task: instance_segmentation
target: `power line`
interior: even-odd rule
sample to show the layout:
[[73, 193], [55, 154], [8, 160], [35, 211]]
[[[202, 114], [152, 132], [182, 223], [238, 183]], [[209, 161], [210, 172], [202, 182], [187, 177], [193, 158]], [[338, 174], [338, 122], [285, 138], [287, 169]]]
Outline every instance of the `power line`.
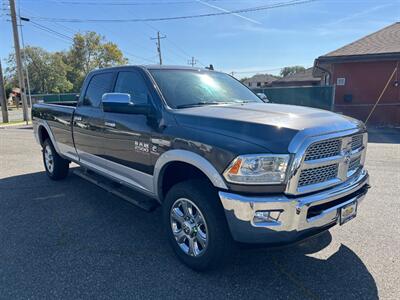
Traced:
[[268, 69], [260, 70], [256, 70], [240, 71], [233, 71], [230, 73], [239, 74], [244, 74], [257, 73], [268, 72], [279, 71], [285, 67], [279, 67], [281, 68]]
[[[102, 2], [94, 1], [67, 1], [61, 0], [57, 2], [61, 4], [74, 5], [91, 5], [95, 4], [97, 6], [154, 6], [161, 5], [159, 6], [167, 5], [171, 5], [180, 4], [187, 5], [191, 4], [198, 3], [198, 0], [178, 1], [152, 1], [140, 2], [136, 1], [116, 2], [106, 1]], [[43, 2], [54, 2], [50, 0], [51, 1], [41, 0], [42, 1], [34, 0], [24, 0], [25, 3], [30, 2], [36, 2], [34, 3]], [[205, 2], [213, 3], [218, 2], [226, 2], [223, 0], [202, 0]], [[231, 3], [242, 3], [248, 0], [237, 0], [235, 1], [228, 1]]]
[[73, 38], [69, 36], [52, 29], [46, 26], [40, 24], [36, 22], [26, 18], [21, 18], [21, 20], [25, 21], [29, 21], [33, 26], [39, 29], [47, 32], [65, 40], [69, 42], [73, 42]]
[[[58, 2], [62, 4], [75, 5], [91, 5], [95, 4], [97, 6], [101, 5], [102, 6], [144, 6], [163, 5], [167, 5], [182, 4], [186, 5], [187, 4], [192, 4], [198, 2], [196, 1], [157, 1], [135, 2], [108, 2], [86, 1], [60, 1]], [[215, 2], [219, 0], [217, 0], [209, 0], [206, 2]], [[28, 1], [23, 1], [26, 2]], [[43, 2], [45, 1], [40, 1]]]
[[227, 15], [242, 13], [247, 13], [251, 12], [267, 10], [284, 7], [293, 6], [314, 2], [319, 0], [292, 0], [289, 1], [254, 7], [239, 9], [230, 11], [226, 11], [211, 13], [193, 15], [179, 16], [168, 17], [150, 18], [143, 18], [121, 19], [88, 19], [66, 18], [39, 17], [31, 17], [37, 20], [46, 21], [59, 22], [82, 23], [90, 22], [91, 23], [103, 22], [110, 23], [118, 23], [141, 22], [145, 22], [166, 21], [188, 19], [208, 17]]

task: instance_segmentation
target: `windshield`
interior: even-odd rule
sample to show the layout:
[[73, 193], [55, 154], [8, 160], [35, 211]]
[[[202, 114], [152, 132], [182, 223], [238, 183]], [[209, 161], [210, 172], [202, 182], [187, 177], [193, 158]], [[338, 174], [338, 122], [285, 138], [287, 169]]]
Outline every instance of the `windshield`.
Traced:
[[238, 81], [226, 74], [217, 72], [190, 70], [149, 70], [159, 87], [168, 105], [173, 108], [182, 108], [194, 106], [240, 103], [255, 102], [264, 103], [258, 97]]

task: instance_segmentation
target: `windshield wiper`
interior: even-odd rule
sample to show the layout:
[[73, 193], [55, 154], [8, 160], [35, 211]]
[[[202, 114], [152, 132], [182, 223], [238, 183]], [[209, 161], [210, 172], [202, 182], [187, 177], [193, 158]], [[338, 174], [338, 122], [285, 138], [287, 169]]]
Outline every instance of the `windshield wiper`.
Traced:
[[176, 108], [180, 109], [181, 108], [187, 108], [199, 106], [214, 105], [224, 104], [228, 104], [228, 102], [219, 102], [215, 101], [217, 102], [201, 102], [186, 104], [184, 104], [176, 106]]

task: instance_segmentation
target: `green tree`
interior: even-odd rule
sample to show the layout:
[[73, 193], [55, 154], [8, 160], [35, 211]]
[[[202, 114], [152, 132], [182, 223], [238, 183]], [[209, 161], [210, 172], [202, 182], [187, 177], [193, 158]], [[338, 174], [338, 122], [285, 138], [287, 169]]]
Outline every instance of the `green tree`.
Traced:
[[[68, 81], [66, 76], [67, 74], [68, 66], [63, 62], [61, 53], [51, 53], [39, 47], [26, 46], [22, 51], [22, 56], [24, 59], [25, 64], [28, 70], [31, 92], [34, 93], [54, 93], [67, 92], [71, 91], [73, 87], [72, 83]], [[8, 67], [6, 68], [7, 80], [9, 82], [16, 86], [18, 85], [16, 68], [15, 55], [10, 53], [7, 63]]]
[[84, 34], [77, 33], [74, 37], [73, 45], [68, 52], [65, 58], [65, 61], [71, 68], [68, 73], [68, 80], [72, 82], [75, 90], [78, 91], [81, 86], [86, 74], [94, 69], [126, 64], [129, 61], [124, 57], [122, 52], [117, 45], [111, 42], [106, 42], [104, 37], [94, 32], [88, 32]]
[[[77, 33], [74, 37], [73, 44], [69, 50], [64, 52], [49, 52], [39, 47], [28, 46], [21, 52], [28, 70], [31, 89], [31, 93], [53, 93], [78, 92], [86, 75], [94, 69], [126, 64], [129, 61], [124, 57], [122, 52], [115, 43], [105, 41], [105, 38], [94, 32], [88, 32], [84, 34]], [[7, 82], [13, 86], [18, 86], [15, 58], [14, 54], [10, 54], [7, 61], [7, 67], [5, 71]]]
[[304, 72], [305, 70], [306, 69], [302, 66], [300, 66], [296, 65], [298, 66], [293, 66], [285, 67], [280, 71], [280, 75], [283, 77], [290, 75], [292, 75], [298, 72]]

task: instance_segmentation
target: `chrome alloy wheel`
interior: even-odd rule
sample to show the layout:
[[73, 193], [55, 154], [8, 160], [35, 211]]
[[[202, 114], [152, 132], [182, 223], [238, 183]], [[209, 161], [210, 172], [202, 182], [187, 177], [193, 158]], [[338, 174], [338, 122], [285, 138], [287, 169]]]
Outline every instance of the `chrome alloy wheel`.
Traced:
[[183, 252], [190, 256], [198, 257], [204, 253], [208, 244], [208, 231], [206, 222], [199, 208], [191, 201], [185, 198], [180, 198], [175, 201], [171, 208], [170, 215], [170, 220], [172, 231], [176, 241]]
[[50, 146], [48, 145], [47, 144], [44, 150], [45, 162], [47, 169], [50, 173], [53, 173], [54, 169], [54, 160], [52, 150]]

